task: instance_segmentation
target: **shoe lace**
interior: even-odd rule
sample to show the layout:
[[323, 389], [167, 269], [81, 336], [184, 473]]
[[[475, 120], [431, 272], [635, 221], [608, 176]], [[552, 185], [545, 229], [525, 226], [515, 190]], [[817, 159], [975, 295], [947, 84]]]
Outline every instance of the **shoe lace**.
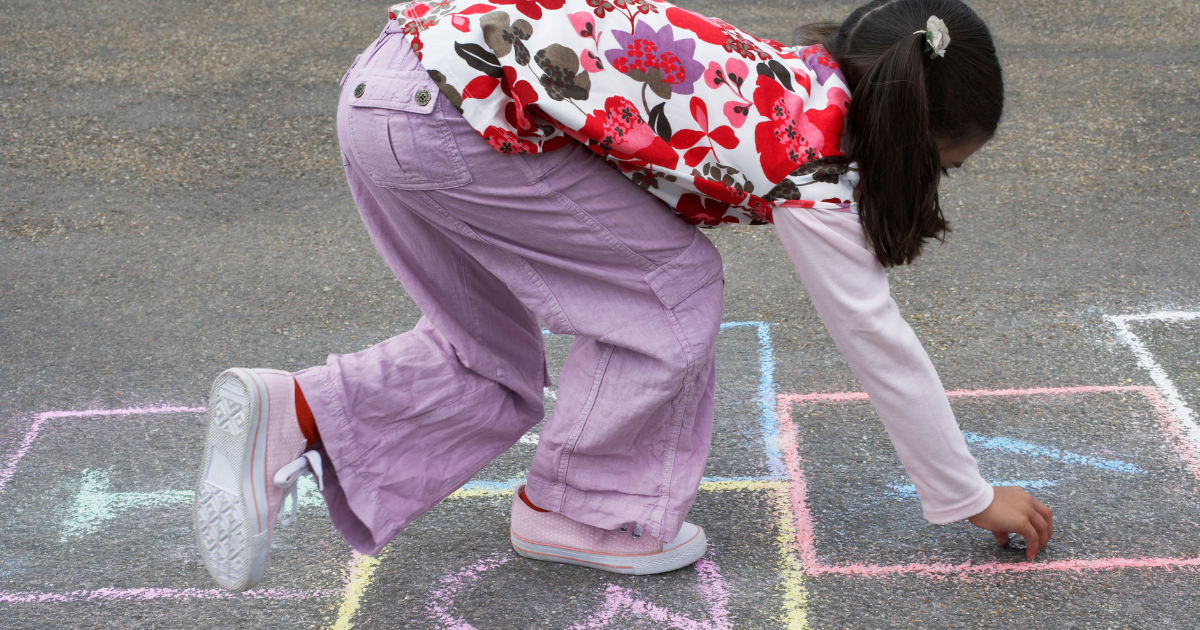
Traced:
[[[284, 527], [290, 526], [295, 520], [298, 510], [298, 494], [297, 483], [299, 478], [306, 472], [311, 472], [316, 481], [319, 490], [323, 490], [323, 469], [320, 455], [315, 449], [306, 452], [300, 457], [279, 469], [275, 475], [273, 481], [276, 486], [285, 489], [284, 499], [280, 502], [277, 518], [278, 524]], [[291, 510], [286, 510], [289, 497], [291, 501]]]

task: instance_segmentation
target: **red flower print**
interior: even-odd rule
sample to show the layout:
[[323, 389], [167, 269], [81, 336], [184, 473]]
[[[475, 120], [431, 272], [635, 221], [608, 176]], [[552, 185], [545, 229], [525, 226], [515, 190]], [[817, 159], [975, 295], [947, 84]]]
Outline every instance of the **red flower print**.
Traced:
[[467, 16], [477, 14], [488, 13], [496, 8], [487, 4], [475, 4], [463, 10], [451, 14], [452, 25], [461, 32], [469, 32], [470, 28], [470, 20]]
[[766, 38], [757, 38], [758, 41], [772, 48], [777, 52], [782, 52], [783, 48], [784, 48], [783, 44], [777, 41]]
[[737, 218], [727, 214], [731, 204], [691, 193], [683, 194], [676, 206], [676, 212], [687, 222], [694, 225], [716, 226], [725, 223], [737, 223]]
[[516, 80], [516, 70], [510, 66], [503, 66], [504, 77], [500, 82], [501, 90], [513, 100], [507, 103], [505, 110], [505, 119], [522, 135], [537, 135], [539, 131], [527, 112], [527, 108], [538, 100], [538, 95], [536, 91], [528, 81]]
[[827, 99], [830, 104], [836, 106], [844, 114], [848, 113], [850, 101], [850, 96], [843, 89], [836, 87], [827, 90]]
[[[732, 128], [728, 126], [722, 126], [709, 131], [709, 123], [707, 107], [704, 101], [698, 97], [693, 97], [690, 102], [690, 109], [694, 119], [700, 128], [699, 131], [686, 129], [677, 131], [671, 136], [670, 145], [677, 150], [689, 149], [685, 154], [685, 163], [691, 168], [702, 162], [710, 151], [715, 151], [712, 141], [727, 149], [736, 148], [740, 142]], [[709, 146], [693, 146], [705, 138], [709, 139]]]
[[764, 173], [770, 182], [777, 183], [802, 164], [821, 157], [841, 155], [840, 142], [843, 129], [845, 112], [836, 101], [822, 110], [803, 110], [803, 99], [785, 89], [776, 79], [759, 75], [754, 96], [754, 103], [758, 113], [769, 119], [755, 126], [755, 141]]
[[735, 52], [743, 57], [751, 59], [760, 58], [765, 61], [771, 57], [765, 52], [759, 49], [757, 45], [743, 37], [735, 28], [719, 20], [711, 18], [683, 9], [675, 7], [670, 7], [664, 12], [671, 24], [693, 32], [704, 42], [723, 46], [727, 52]]
[[676, 7], [668, 7], [665, 14], [669, 21], [676, 26], [693, 32], [704, 42], [717, 45], [725, 45], [727, 38], [725, 30], [704, 16], [697, 13]]
[[404, 17], [411, 19], [417, 19], [423, 17], [431, 10], [431, 6], [429, 4], [422, 2], [410, 4], [404, 12]]
[[760, 221], [768, 223], [773, 223], [773, 206], [763, 199], [754, 195], [748, 195], [744, 205], [749, 208], [749, 212], [756, 221]]
[[693, 182], [697, 191], [707, 197], [733, 205], [739, 204], [746, 199], [747, 195], [743, 190], [739, 190], [732, 185], [728, 185], [701, 177], [695, 177]]
[[623, 97], [615, 96], [607, 98], [604, 109], [595, 110], [587, 116], [585, 124], [579, 130], [578, 135], [598, 142], [603, 150], [619, 160], [640, 160], [668, 169], [674, 169], [678, 162], [678, 155], [667, 143], [657, 136], [641, 116], [635, 104]]
[[489, 126], [482, 135], [489, 145], [499, 152], [510, 154], [532, 154], [537, 153], [537, 145], [531, 142], [522, 139], [508, 131], [495, 126]]
[[486, 98], [492, 94], [497, 86], [500, 84], [500, 80], [487, 75], [480, 75], [468, 83], [462, 90], [462, 99], [472, 98], [481, 99]]
[[548, 10], [556, 10], [563, 7], [565, 0], [492, 0], [495, 4], [502, 5], [514, 5], [519, 12], [534, 20], [542, 19], [542, 7]]

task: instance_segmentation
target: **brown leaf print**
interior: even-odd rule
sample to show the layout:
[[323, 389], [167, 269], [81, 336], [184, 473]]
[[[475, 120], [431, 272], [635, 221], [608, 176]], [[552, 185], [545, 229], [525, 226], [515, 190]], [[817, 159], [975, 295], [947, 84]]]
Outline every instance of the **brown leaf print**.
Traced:
[[548, 95], [555, 100], [573, 99], [578, 100], [586, 100], [590, 91], [590, 79], [587, 73], [579, 73], [579, 58], [577, 53], [571, 49], [558, 44], [553, 44], [535, 54], [535, 62], [545, 73], [540, 80]]
[[501, 10], [486, 14], [479, 19], [486, 45], [499, 57], [507, 56], [515, 48], [517, 49], [516, 60], [520, 65], [527, 65], [529, 60], [529, 53], [521, 40], [529, 40], [534, 30], [530, 23], [522, 19], [510, 24], [510, 16]]

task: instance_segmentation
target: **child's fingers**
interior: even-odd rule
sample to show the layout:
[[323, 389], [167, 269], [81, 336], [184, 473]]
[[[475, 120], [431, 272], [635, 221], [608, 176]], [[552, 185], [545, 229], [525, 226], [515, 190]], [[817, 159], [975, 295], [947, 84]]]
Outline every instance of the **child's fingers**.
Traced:
[[995, 487], [994, 499], [987, 509], [969, 519], [975, 525], [992, 532], [998, 544], [1002, 546], [1007, 544], [1010, 533], [1019, 534], [1025, 538], [1027, 555], [1031, 561], [1047, 545], [1053, 531], [1051, 511], [1047, 507], [1019, 487], [1011, 486]]
[[1031, 519], [1022, 525], [1024, 531], [1020, 532], [1027, 542], [1026, 554], [1029, 559], [1033, 561], [1043, 544], [1040, 534]]
[[1044, 519], [1040, 513], [1035, 510], [1030, 510], [1028, 517], [1028, 522], [1034, 531], [1034, 538], [1030, 538], [1026, 535], [1027, 545], [1027, 556], [1032, 560], [1036, 557], [1037, 553], [1048, 543], [1050, 532], [1050, 527], [1048, 522]]
[[1034, 508], [1036, 512], [1044, 518], [1048, 525], [1047, 539], [1053, 534], [1053, 519], [1051, 510], [1044, 504], [1036, 499], [1034, 499]]
[[[1046, 520], [1038, 511], [1034, 510], [1030, 515], [1030, 521], [1037, 533], [1038, 539], [1037, 550], [1039, 550], [1047, 544], [1051, 531], [1050, 525]], [[1030, 556], [1031, 560], [1036, 554], [1033, 545], [1029, 545], [1029, 550], [1033, 552]]]

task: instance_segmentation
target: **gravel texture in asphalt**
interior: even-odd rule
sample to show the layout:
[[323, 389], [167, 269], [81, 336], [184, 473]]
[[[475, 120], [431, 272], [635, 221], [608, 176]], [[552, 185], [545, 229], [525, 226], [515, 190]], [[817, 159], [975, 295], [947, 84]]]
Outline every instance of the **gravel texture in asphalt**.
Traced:
[[[1200, 3], [1175, 0], [980, 0], [970, 3], [993, 27], [1005, 69], [1008, 107], [997, 137], [942, 186], [942, 201], [955, 231], [911, 266], [889, 272], [895, 299], [934, 359], [983, 472], [991, 481], [1023, 484], [1055, 511], [1055, 537], [1035, 562], [1024, 560], [1019, 539], [1002, 548], [970, 524], [929, 525], [869, 403], [849, 395], [861, 388], [829, 339], [770, 227], [708, 231], [725, 258], [727, 303], [718, 352], [717, 418], [708, 476], [690, 518], [707, 529], [712, 551], [698, 566], [660, 576], [633, 578], [520, 559], [508, 547], [509, 482], [524, 475], [538, 429], [372, 558], [356, 557], [333, 529], [314, 488], [303, 486], [299, 522], [278, 532], [262, 588], [248, 595], [225, 595], [210, 581], [195, 552], [189, 499], [204, 438], [202, 408], [212, 377], [231, 365], [298, 370], [409, 330], [420, 315], [366, 238], [341, 172], [333, 120], [340, 76], [383, 26], [387, 7], [373, 2], [43, 1], [6, 2], [0, 33], [0, 622], [3, 628], [668, 628], [1180, 628], [1200, 625], [1194, 594], [1200, 585], [1200, 317]], [[857, 4], [840, 0], [688, 0], [681, 4], [783, 42], [803, 22], [843, 19]], [[553, 374], [561, 367], [571, 340], [553, 335], [546, 344]]]

